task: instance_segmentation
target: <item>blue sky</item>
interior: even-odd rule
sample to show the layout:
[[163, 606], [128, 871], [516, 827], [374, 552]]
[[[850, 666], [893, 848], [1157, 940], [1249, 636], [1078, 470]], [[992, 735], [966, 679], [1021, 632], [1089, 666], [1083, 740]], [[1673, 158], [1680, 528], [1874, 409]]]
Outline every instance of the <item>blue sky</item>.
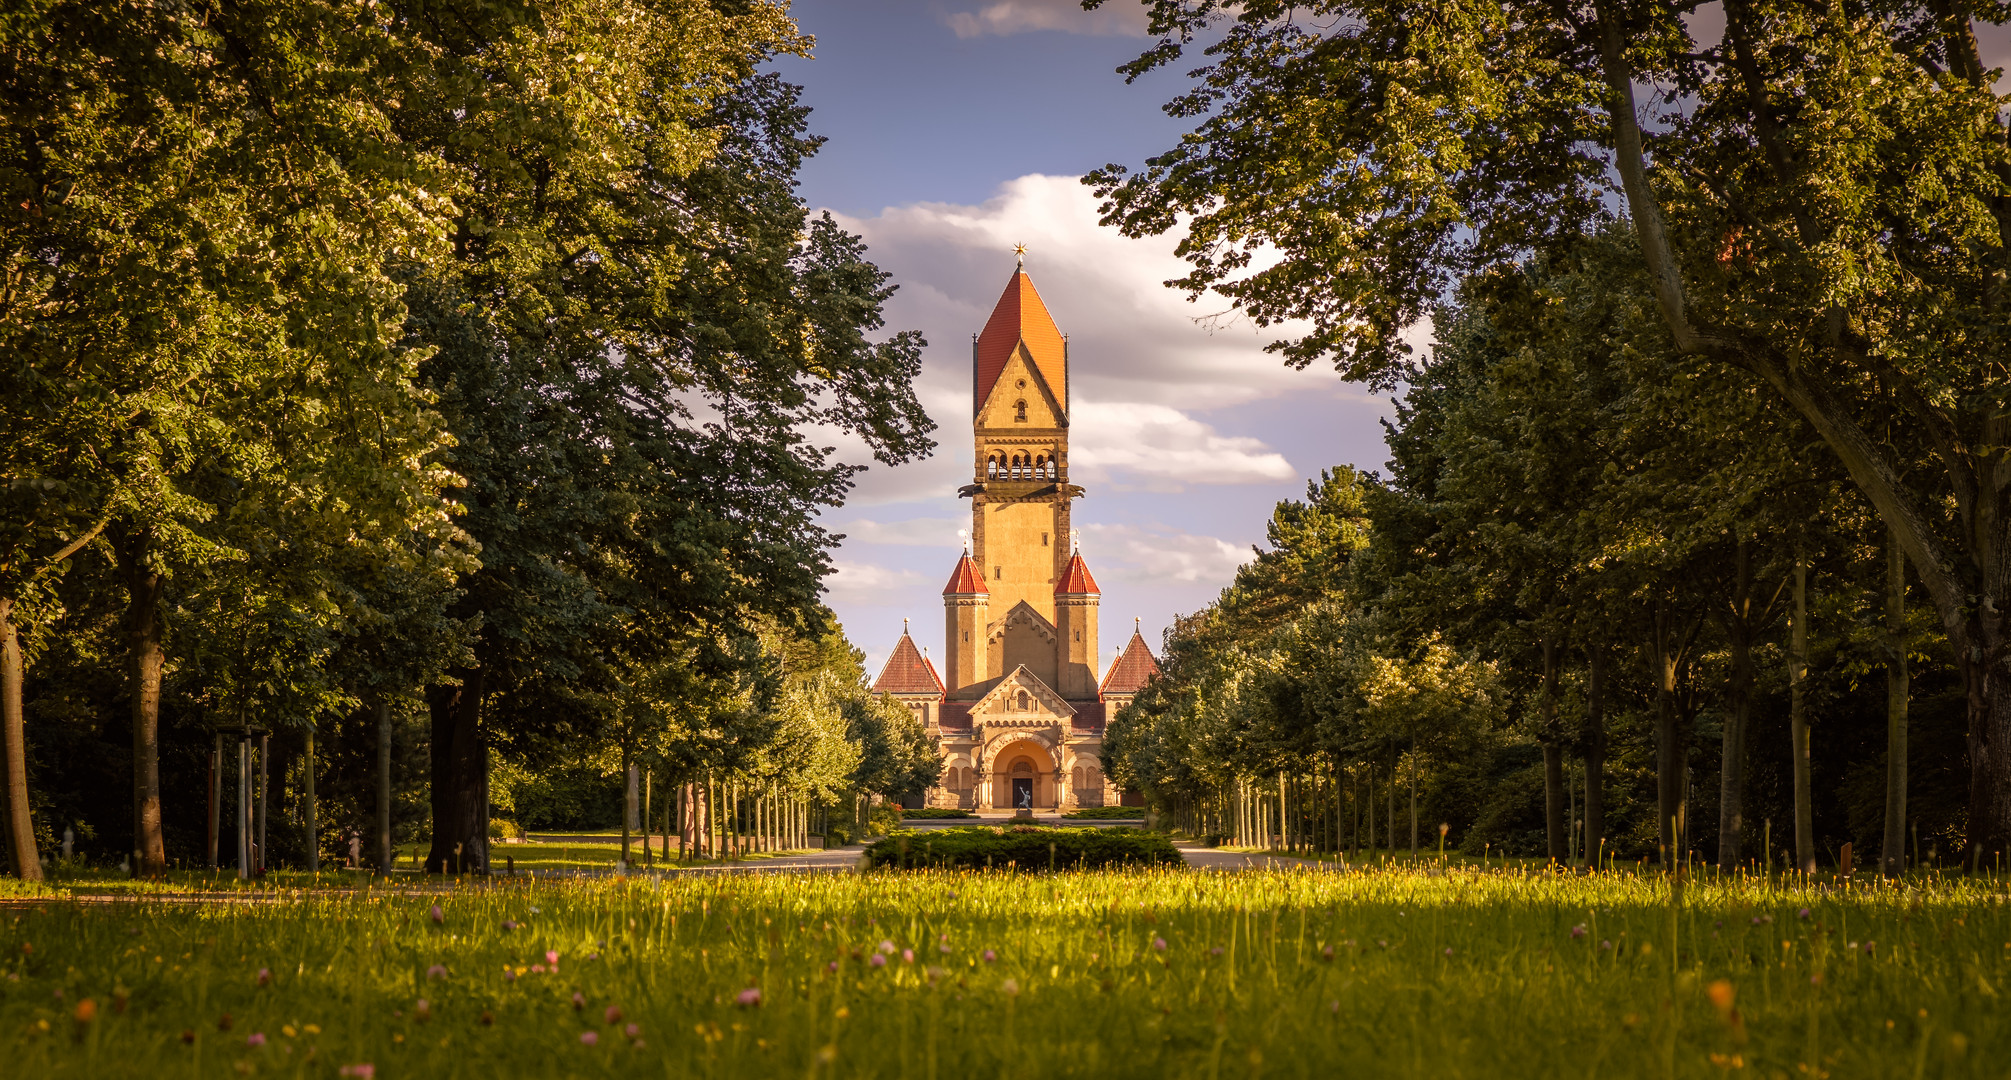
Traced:
[[920, 644], [941, 647], [941, 590], [956, 558], [969, 504], [954, 494], [971, 472], [969, 344], [1013, 271], [1012, 244], [1028, 244], [1027, 269], [1062, 331], [1071, 336], [1071, 477], [1089, 491], [1074, 509], [1083, 554], [1102, 588], [1102, 662], [1107, 668], [1138, 616], [1154, 649], [1173, 617], [1208, 604], [1250, 554], [1276, 501], [1302, 495], [1307, 479], [1337, 462], [1380, 470], [1387, 402], [1322, 371], [1292, 372], [1261, 349], [1267, 339], [1213, 298], [1194, 303], [1160, 283], [1182, 271], [1169, 239], [1129, 241], [1096, 224], [1094, 200], [1075, 178], [1108, 161], [1134, 164], [1174, 143], [1183, 129], [1158, 109], [1178, 88], [1170, 75], [1127, 86], [1114, 70], [1146, 44], [1135, 4], [1086, 15], [1070, 0], [806, 0], [793, 13], [817, 40], [814, 60], [781, 60], [779, 70], [805, 88], [813, 129], [830, 140], [803, 173], [803, 192], [812, 206], [829, 209], [868, 241], [872, 255], [903, 287], [889, 307], [890, 327], [921, 329], [930, 341], [918, 393], [939, 426], [934, 458], [894, 469], [875, 466], [828, 524], [846, 534], [828, 599], [875, 673], [910, 616]]

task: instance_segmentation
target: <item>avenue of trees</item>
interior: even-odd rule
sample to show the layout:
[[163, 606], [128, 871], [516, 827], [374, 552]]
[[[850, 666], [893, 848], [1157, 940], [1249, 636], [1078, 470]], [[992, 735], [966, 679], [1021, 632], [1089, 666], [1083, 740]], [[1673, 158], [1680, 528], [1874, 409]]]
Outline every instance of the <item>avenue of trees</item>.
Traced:
[[367, 862], [423, 836], [428, 868], [483, 866], [497, 768], [616, 757], [666, 783], [771, 813], [920, 788], [935, 762], [911, 719], [869, 701], [858, 661], [817, 599], [831, 541], [815, 514], [843, 499], [858, 468], [815, 440], [848, 435], [889, 465], [928, 452], [930, 423], [910, 391], [923, 343], [914, 332], [883, 334], [881, 306], [892, 290], [857, 238], [805, 210], [794, 176], [817, 145], [794, 87], [761, 70], [766, 59], [807, 48], [779, 3], [293, 0], [155, 5], [61, 0], [22, 8], [0, 24], [0, 477], [0, 709], [9, 867], [32, 878], [66, 829], [82, 851], [147, 872], [211, 859], [226, 733], [266, 730], [272, 859], [311, 865], [362, 832]]
[[[1400, 397], [1387, 479], [1334, 473], [1274, 519], [1269, 549], [1212, 606], [1168, 635], [1166, 675], [1114, 723], [1111, 770], [1199, 828], [1301, 843], [1433, 846], [1442, 822], [1468, 850], [1808, 866], [1854, 855], [1858, 864], [1998, 866], [2011, 833], [2011, 442], [2004, 362], [2011, 242], [2011, 134], [1973, 28], [2011, 15], [1985, 3], [1555, 0], [1355, 4], [1147, 0], [1156, 41], [1127, 71], [1194, 67], [1192, 90], [1166, 106], [1195, 128], [1167, 154], [1092, 174], [1108, 223], [1133, 236], [1174, 232], [1192, 271], [1174, 286], [1222, 292], [1258, 324], [1304, 328], [1273, 347], [1293, 366], [1321, 362]], [[1402, 333], [1429, 316], [1436, 336], [1428, 355], [1411, 356]]]

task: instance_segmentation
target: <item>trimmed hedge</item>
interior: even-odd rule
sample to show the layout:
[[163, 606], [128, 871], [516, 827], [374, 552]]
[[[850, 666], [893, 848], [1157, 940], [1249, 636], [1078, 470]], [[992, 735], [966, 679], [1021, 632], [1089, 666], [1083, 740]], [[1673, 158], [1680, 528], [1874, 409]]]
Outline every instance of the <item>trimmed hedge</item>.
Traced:
[[871, 866], [901, 869], [948, 868], [1035, 871], [1102, 868], [1182, 863], [1179, 853], [1164, 836], [1135, 829], [1082, 827], [1067, 828], [1010, 825], [963, 827], [923, 831], [905, 830], [872, 844], [864, 852]]
[[973, 811], [967, 809], [947, 808], [902, 809], [903, 819], [928, 820], [967, 819], [978, 817]]
[[1064, 817], [1070, 819], [1121, 819], [1142, 820], [1146, 815], [1146, 807], [1101, 806], [1080, 808], [1066, 813]]

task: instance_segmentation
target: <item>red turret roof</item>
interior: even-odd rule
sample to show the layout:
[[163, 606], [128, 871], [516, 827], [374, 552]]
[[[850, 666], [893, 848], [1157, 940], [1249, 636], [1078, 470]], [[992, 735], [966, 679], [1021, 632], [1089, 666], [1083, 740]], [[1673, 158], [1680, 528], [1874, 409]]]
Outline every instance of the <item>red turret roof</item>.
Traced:
[[929, 660], [919, 652], [910, 636], [904, 632], [872, 688], [876, 692], [896, 694], [943, 694], [943, 685]]
[[943, 591], [943, 595], [962, 594], [989, 594], [981, 570], [970, 556], [966, 553], [961, 558], [948, 584]]
[[1133, 695], [1161, 670], [1141, 634], [1136, 630], [1121, 655], [1112, 665], [1101, 686], [1101, 694], [1106, 695]]
[[1024, 342], [1042, 379], [1064, 410], [1068, 403], [1065, 343], [1028, 276], [1020, 269], [1009, 282], [978, 339], [975, 353], [974, 414], [980, 409], [1019, 343]]
[[1057, 582], [1054, 591], [1056, 595], [1073, 594], [1100, 594], [1100, 591], [1079, 552], [1072, 555], [1063, 573]]

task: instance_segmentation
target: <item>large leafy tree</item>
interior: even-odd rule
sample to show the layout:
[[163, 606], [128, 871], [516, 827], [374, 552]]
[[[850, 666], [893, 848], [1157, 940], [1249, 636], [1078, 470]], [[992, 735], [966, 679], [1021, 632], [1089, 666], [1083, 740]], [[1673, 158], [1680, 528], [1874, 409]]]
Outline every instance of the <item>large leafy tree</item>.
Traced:
[[[1658, 315], [1677, 353], [1746, 370], [1816, 431], [1914, 564], [1962, 670], [1969, 700], [1970, 864], [2011, 841], [2011, 641], [2002, 612], [2011, 574], [2011, 471], [2004, 468], [2001, 281], [2011, 232], [2011, 145], [1971, 24], [2007, 18], [2000, 5], [1962, 2], [1855, 4], [1727, 3], [1721, 40], [1696, 40], [1690, 3], [1623, 0], [1363, 4], [1146, 0], [1157, 43], [1127, 69], [1135, 76], [1203, 50], [1196, 86], [1168, 109], [1197, 121], [1193, 134], [1134, 174], [1114, 165], [1092, 175], [1111, 223], [1134, 235], [1179, 230], [1192, 271], [1180, 285], [1223, 292], [1263, 324], [1305, 318], [1311, 331], [1277, 346], [1296, 365], [1326, 359], [1358, 379], [1391, 379], [1405, 350], [1398, 335], [1461, 275], [1583, 233], [1609, 197], [1624, 204]], [[1898, 443], [1877, 436], [1896, 427], [1915, 433]]]
[[922, 342], [911, 333], [875, 343], [887, 279], [827, 217], [812, 220], [794, 189], [796, 169], [816, 146], [794, 88], [757, 68], [768, 57], [805, 46], [776, 5], [557, 5], [404, 107], [398, 129], [439, 148], [460, 179], [452, 259], [414, 270], [411, 340], [438, 348], [423, 370], [458, 444], [439, 458], [468, 482], [453, 493], [482, 556], [453, 613], [480, 622], [471, 658], [431, 688], [435, 868], [484, 849], [486, 757], [493, 736], [512, 725], [591, 725], [611, 715], [594, 707], [655, 656], [673, 656], [715, 675], [739, 665], [754, 616], [793, 620], [816, 601], [830, 540], [813, 515], [842, 498], [856, 469], [810, 439], [812, 429], [852, 433], [890, 464], [926, 450], [929, 423], [910, 392]]

